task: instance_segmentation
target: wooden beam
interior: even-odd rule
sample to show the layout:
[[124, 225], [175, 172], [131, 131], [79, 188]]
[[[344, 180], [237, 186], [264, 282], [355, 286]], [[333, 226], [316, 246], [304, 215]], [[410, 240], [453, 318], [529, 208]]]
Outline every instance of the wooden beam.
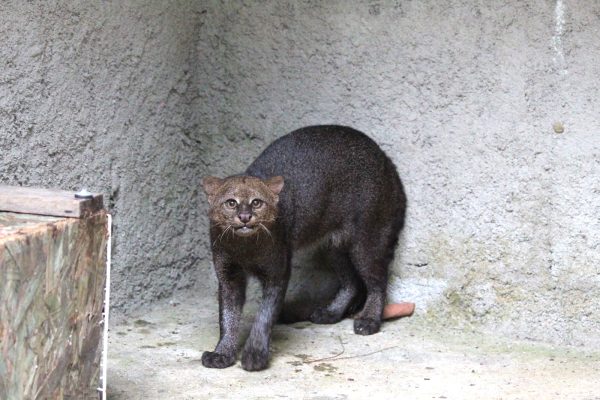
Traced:
[[21, 187], [0, 185], [0, 211], [53, 216], [57, 216], [79, 218], [98, 212], [103, 208], [103, 195], [96, 193], [92, 193], [91, 198], [81, 199], [75, 197], [75, 192], [59, 190]]
[[73, 399], [98, 399], [98, 385], [100, 369], [103, 311], [106, 279], [107, 215], [103, 210], [87, 218], [62, 218], [0, 212], [0, 399], [42, 399], [46, 400]]

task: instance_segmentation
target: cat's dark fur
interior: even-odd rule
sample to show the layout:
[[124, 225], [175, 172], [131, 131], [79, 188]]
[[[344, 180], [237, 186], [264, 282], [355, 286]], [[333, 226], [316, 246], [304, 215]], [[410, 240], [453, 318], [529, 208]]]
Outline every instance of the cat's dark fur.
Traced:
[[378, 332], [385, 300], [388, 270], [405, 216], [406, 200], [401, 182], [393, 164], [375, 142], [359, 131], [343, 126], [314, 126], [297, 130], [273, 142], [249, 167], [244, 174], [223, 179], [208, 177], [203, 182], [210, 203], [211, 239], [214, 264], [219, 284], [220, 339], [214, 351], [203, 353], [202, 362], [206, 367], [223, 368], [235, 364], [241, 313], [245, 298], [246, 281], [249, 275], [256, 276], [262, 285], [263, 299], [242, 353], [242, 367], [247, 370], [259, 370], [267, 368], [272, 327], [281, 312], [290, 275], [291, 258], [297, 250], [317, 244], [326, 250], [330, 265], [339, 279], [338, 292], [331, 294], [329, 303], [303, 313], [283, 311], [284, 319], [306, 317], [316, 323], [336, 323], [355, 310], [354, 330], [357, 334], [368, 335]]

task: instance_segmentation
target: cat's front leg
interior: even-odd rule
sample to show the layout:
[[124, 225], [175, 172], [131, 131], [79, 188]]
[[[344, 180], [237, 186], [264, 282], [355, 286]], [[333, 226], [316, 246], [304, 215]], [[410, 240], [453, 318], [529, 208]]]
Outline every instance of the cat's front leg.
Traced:
[[234, 364], [236, 360], [239, 332], [239, 326], [243, 305], [245, 301], [246, 278], [244, 273], [240, 270], [236, 270], [232, 267], [222, 269], [218, 272], [219, 284], [219, 309], [220, 339], [214, 351], [212, 352], [205, 351], [202, 356], [202, 363], [205, 367], [212, 368], [225, 368]]
[[263, 282], [263, 299], [247, 340], [241, 358], [242, 368], [248, 371], [257, 371], [267, 368], [269, 359], [269, 347], [273, 324], [277, 318], [281, 309], [287, 286], [289, 276], [276, 283], [272, 282]]

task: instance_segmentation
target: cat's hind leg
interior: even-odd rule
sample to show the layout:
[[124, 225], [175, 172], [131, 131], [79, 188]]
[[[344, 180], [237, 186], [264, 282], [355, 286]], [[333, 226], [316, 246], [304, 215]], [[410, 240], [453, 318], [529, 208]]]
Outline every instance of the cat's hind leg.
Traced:
[[314, 323], [323, 324], [331, 324], [339, 322], [346, 316], [351, 309], [355, 308], [356, 303], [360, 301], [362, 292], [361, 283], [352, 264], [349, 254], [344, 250], [337, 248], [330, 248], [327, 255], [327, 260], [330, 266], [334, 271], [339, 283], [339, 287], [335, 295], [325, 306], [317, 307], [310, 315], [309, 320]]
[[380, 328], [383, 309], [385, 304], [388, 279], [388, 267], [393, 258], [394, 250], [397, 240], [398, 230], [390, 229], [396, 231], [383, 236], [377, 241], [373, 240], [369, 237], [357, 238], [350, 251], [350, 256], [353, 264], [366, 289], [366, 298], [363, 306], [359, 313], [355, 316], [354, 327], [355, 334], [366, 335], [374, 334], [378, 332]]

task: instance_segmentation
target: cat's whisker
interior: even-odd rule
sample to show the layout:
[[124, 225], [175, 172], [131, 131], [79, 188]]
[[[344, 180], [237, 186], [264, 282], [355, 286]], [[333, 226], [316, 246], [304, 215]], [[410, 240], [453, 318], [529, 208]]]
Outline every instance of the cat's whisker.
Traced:
[[270, 238], [271, 238], [272, 242], [274, 242], [274, 239], [271, 233], [267, 227], [263, 224], [261, 223], [257, 224], [267, 233]]
[[222, 239], [226, 233], [226, 232], [232, 228], [232, 225], [228, 225], [224, 231], [220, 234], [213, 244], [213, 245], [216, 244], [217, 241], [221, 242]]
[[223, 231], [215, 240], [213, 243], [213, 247], [217, 242], [220, 242], [220, 239], [223, 234]]

